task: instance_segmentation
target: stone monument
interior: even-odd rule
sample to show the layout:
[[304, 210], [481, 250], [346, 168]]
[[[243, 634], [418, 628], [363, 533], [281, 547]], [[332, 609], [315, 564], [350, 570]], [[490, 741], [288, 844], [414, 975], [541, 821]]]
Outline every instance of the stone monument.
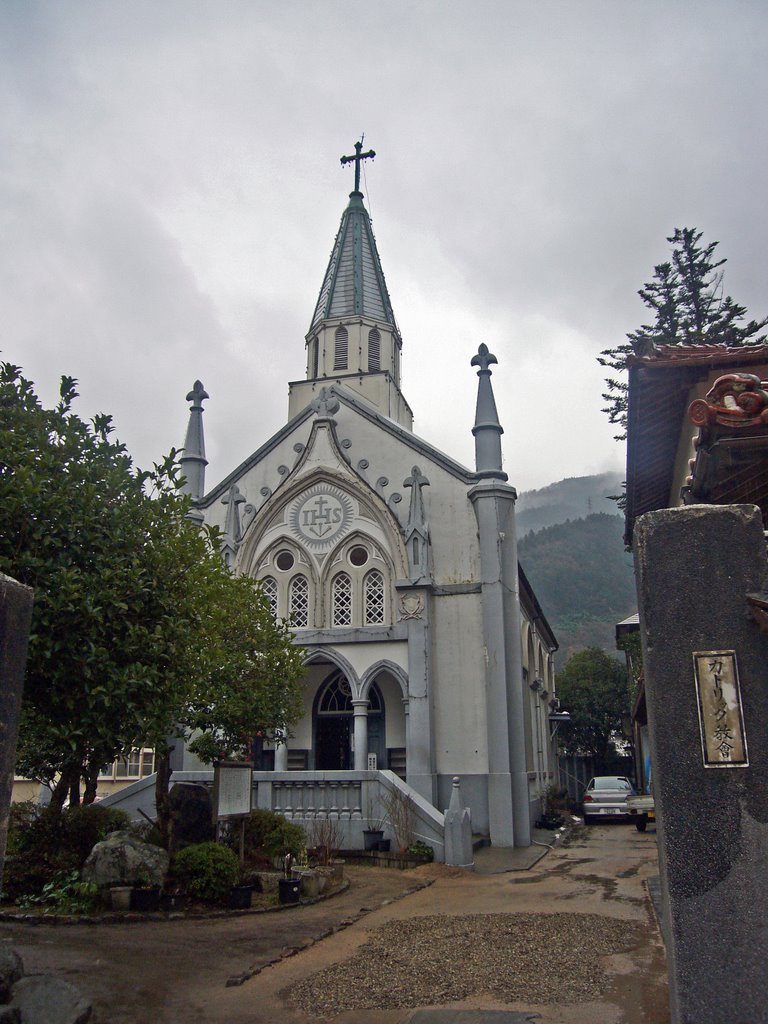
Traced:
[[750, 1024], [767, 1018], [768, 973], [765, 969], [768, 855], [768, 639], [750, 613], [749, 595], [762, 591], [768, 571], [762, 519], [756, 506], [691, 506], [647, 513], [635, 523], [634, 542], [655, 799], [673, 1024]]

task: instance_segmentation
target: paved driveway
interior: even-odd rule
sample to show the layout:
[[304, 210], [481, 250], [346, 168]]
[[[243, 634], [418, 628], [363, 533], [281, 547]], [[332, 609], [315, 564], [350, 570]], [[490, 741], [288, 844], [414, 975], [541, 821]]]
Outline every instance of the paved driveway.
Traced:
[[[116, 925], [40, 926], [0, 924], [0, 940], [19, 949], [28, 971], [56, 972], [76, 983], [94, 1000], [100, 1024], [126, 1024], [149, 1019], [155, 1024], [303, 1024], [329, 1018], [340, 1024], [406, 1024], [420, 1006], [538, 1013], [540, 1021], [563, 1024], [665, 1024], [669, 1021], [663, 948], [646, 892], [645, 879], [657, 872], [655, 830], [642, 834], [626, 824], [608, 823], [575, 831], [568, 845], [552, 850], [530, 870], [488, 875], [430, 865], [411, 872], [364, 868], [347, 869], [351, 884], [346, 893], [311, 907], [233, 918]], [[484, 971], [490, 954], [523, 985], [513, 998], [491, 991]], [[409, 989], [421, 972], [412, 970], [414, 961], [423, 956], [438, 983], [439, 999]], [[600, 950], [601, 933], [622, 948]], [[515, 917], [527, 927], [522, 939], [514, 936]], [[226, 986], [236, 976], [248, 978], [242, 984]], [[481, 950], [479, 960], [466, 956], [476, 947]], [[427, 881], [429, 885], [403, 897], [404, 893]], [[480, 949], [490, 936], [492, 954]]]

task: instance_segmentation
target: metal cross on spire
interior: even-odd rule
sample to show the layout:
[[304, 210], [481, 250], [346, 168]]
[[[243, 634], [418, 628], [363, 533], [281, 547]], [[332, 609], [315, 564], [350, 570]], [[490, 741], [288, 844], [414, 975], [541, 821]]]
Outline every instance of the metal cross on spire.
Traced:
[[355, 143], [355, 156], [341, 156], [340, 161], [342, 166], [354, 162], [355, 166], [355, 191], [359, 193], [360, 177], [360, 163], [367, 158], [374, 159], [377, 154], [372, 149], [364, 153], [361, 152], [362, 150], [364, 134], [360, 141]]

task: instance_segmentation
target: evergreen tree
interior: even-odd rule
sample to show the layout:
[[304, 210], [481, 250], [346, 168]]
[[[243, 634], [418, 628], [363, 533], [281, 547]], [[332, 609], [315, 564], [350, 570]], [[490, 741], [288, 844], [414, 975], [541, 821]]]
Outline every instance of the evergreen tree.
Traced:
[[[628, 354], [650, 355], [658, 345], [687, 345], [720, 344], [736, 347], [764, 342], [764, 337], [755, 337], [768, 323], [768, 318], [742, 323], [746, 315], [746, 308], [723, 294], [723, 266], [727, 259], [715, 259], [716, 242], [701, 244], [702, 232], [690, 227], [676, 230], [667, 240], [672, 246], [671, 260], [657, 265], [652, 279], [638, 293], [646, 306], [655, 312], [653, 322], [627, 334], [627, 343], [603, 351], [598, 358], [600, 364], [618, 372], [626, 371]], [[607, 390], [602, 396], [608, 404], [604, 409], [610, 421], [622, 428], [617, 440], [626, 438], [628, 383], [619, 377], [610, 377], [606, 380]]]

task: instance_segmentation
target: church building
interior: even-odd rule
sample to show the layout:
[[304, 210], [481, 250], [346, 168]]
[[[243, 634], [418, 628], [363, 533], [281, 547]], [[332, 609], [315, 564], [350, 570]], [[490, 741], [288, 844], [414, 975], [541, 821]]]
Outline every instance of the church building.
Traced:
[[258, 579], [276, 617], [286, 618], [305, 653], [304, 716], [275, 748], [266, 744], [259, 767], [277, 772], [389, 769], [438, 810], [448, 807], [453, 776], [460, 776], [463, 799], [471, 809], [473, 828], [499, 846], [529, 846], [532, 822], [541, 814], [545, 789], [556, 779], [557, 765], [549, 718], [556, 709], [552, 656], [557, 642], [517, 560], [514, 490], [502, 468], [501, 434], [490, 375], [497, 360], [483, 344], [470, 360], [478, 379], [475, 424], [476, 468], [466, 468], [412, 432], [412, 411], [401, 389], [401, 339], [359, 182], [362, 142], [355, 145], [355, 186], [344, 211], [306, 337], [306, 378], [288, 383], [288, 422], [222, 481], [206, 491], [202, 401], [209, 397], [198, 380], [187, 397], [192, 407], [181, 466], [200, 521], [221, 527], [224, 559], [233, 570]]

